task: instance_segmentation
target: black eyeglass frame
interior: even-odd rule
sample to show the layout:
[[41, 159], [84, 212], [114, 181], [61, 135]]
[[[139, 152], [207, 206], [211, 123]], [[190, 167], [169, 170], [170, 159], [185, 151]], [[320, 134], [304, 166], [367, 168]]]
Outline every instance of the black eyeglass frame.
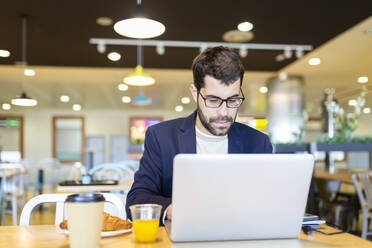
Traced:
[[[225, 98], [227, 99], [223, 99], [219, 97], [209, 97], [211, 98], [221, 100], [220, 104], [217, 106], [212, 107], [207, 105], [206, 100], [208, 100], [208, 98], [203, 96], [200, 91], [199, 89], [198, 94], [199, 95], [200, 95], [204, 101], [205, 106], [208, 108], [220, 108], [223, 103], [226, 102], [226, 107], [229, 108], [239, 108], [243, 102], [244, 102], [245, 98], [244, 94], [241, 88], [240, 87], [240, 91], [242, 95], [242, 97], [236, 97], [236, 96]], [[228, 101], [232, 99], [240, 99], [241, 101], [241, 102], [238, 106], [234, 107], [232, 107], [228, 105]]]

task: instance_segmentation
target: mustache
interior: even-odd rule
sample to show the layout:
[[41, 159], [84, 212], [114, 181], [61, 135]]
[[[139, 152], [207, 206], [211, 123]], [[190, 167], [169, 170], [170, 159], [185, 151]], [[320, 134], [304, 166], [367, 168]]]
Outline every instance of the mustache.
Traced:
[[224, 116], [222, 117], [210, 118], [209, 122], [218, 122], [222, 121], [231, 122], [231, 123], [233, 122], [233, 118], [229, 116]]

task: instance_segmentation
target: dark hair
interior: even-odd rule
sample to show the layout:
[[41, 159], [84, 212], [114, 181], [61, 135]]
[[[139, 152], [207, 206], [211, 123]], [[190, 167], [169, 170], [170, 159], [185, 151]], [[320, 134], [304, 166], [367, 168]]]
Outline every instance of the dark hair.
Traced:
[[244, 68], [238, 54], [233, 50], [229, 48], [221, 46], [210, 48], [198, 55], [194, 60], [192, 66], [194, 80], [194, 84], [198, 91], [205, 86], [204, 78], [207, 75], [211, 76], [225, 84], [228, 85], [234, 82], [240, 78], [240, 84], [242, 84], [244, 73]]

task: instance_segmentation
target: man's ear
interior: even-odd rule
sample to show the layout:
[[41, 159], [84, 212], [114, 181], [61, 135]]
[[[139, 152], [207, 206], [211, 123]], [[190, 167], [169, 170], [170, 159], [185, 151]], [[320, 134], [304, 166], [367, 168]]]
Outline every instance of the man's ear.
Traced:
[[198, 95], [197, 90], [194, 84], [191, 84], [189, 88], [195, 102], [197, 102], [197, 99]]

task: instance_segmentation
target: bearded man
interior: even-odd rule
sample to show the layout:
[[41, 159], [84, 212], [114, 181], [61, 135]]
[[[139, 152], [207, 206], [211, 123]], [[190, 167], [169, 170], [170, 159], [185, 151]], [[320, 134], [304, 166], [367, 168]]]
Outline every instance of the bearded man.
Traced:
[[237, 53], [231, 49], [224, 47], [214, 47], [206, 50], [195, 58], [192, 66], [194, 82], [190, 85], [190, 90], [197, 107], [196, 111], [187, 117], [166, 121], [149, 127], [146, 133], [144, 154], [141, 159], [139, 169], [135, 174], [133, 185], [127, 196], [126, 207], [127, 215], [130, 219], [129, 205], [150, 203], [162, 205], [162, 220], [172, 218], [172, 193], [173, 159], [179, 153], [215, 154], [242, 153], [272, 153], [272, 146], [267, 135], [246, 125], [235, 122], [239, 108], [245, 99], [241, 88], [244, 74], [244, 68]]

